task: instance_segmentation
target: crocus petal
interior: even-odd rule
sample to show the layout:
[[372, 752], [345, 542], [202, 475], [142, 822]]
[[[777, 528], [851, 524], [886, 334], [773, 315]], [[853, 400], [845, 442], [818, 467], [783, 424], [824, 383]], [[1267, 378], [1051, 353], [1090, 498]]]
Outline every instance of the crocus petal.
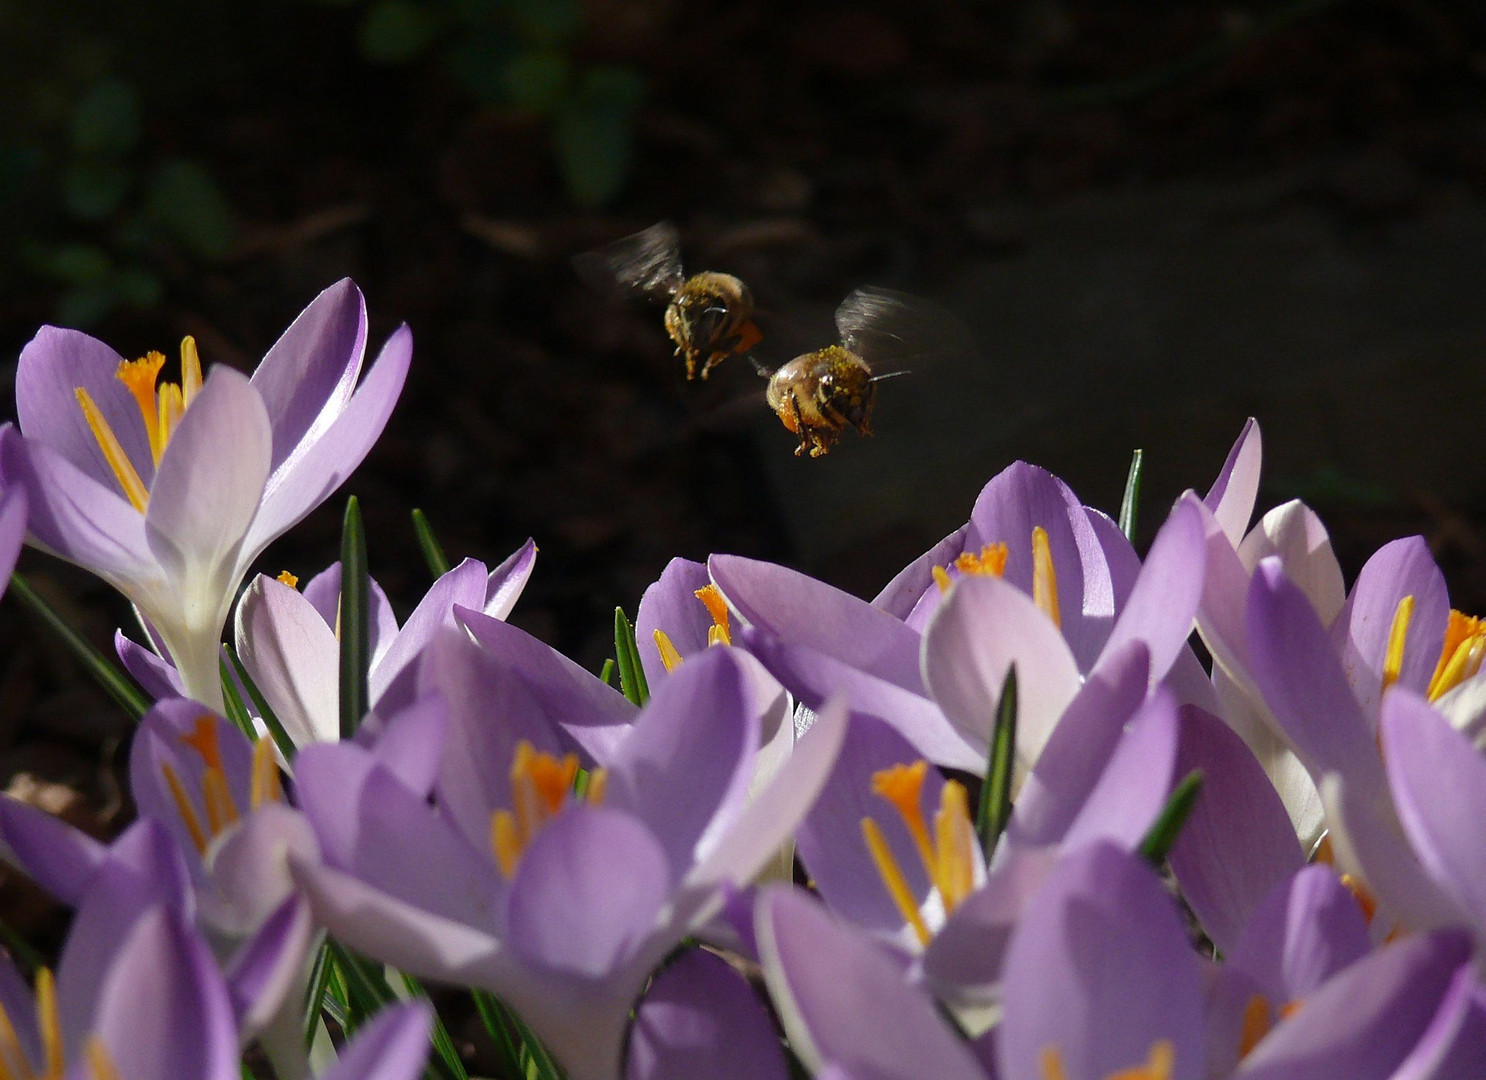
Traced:
[[278, 469], [301, 443], [318, 435], [344, 408], [355, 386], [366, 344], [366, 313], [362, 293], [348, 277], [323, 290], [296, 318], [264, 356], [251, 378], [268, 412], [273, 431], [273, 468]]
[[924, 681], [943, 712], [971, 742], [987, 748], [999, 699], [1009, 666], [1016, 664], [1018, 693], [1018, 754], [1026, 761], [1035, 760], [1058, 720], [1078, 690], [1081, 680], [1071, 651], [1058, 629], [1025, 593], [1006, 580], [987, 576], [969, 576], [958, 581], [931, 621], [924, 635]]
[[433, 1011], [431, 1004], [424, 999], [386, 1007], [357, 1031], [355, 1036], [341, 1053], [338, 1062], [321, 1075], [320, 1080], [415, 1080], [422, 1071], [429, 1054]]
[[[839, 756], [813, 807], [796, 834], [799, 855], [818, 891], [831, 909], [858, 926], [891, 934], [903, 934], [907, 924], [882, 880], [861, 832], [864, 817], [875, 821], [920, 907], [930, 893], [930, 883], [913, 840], [903, 820], [890, 803], [872, 792], [873, 773], [898, 765], [910, 764], [921, 756], [898, 732], [879, 718], [852, 713]], [[919, 804], [930, 812], [938, 805], [944, 779], [936, 769], [927, 771]]]
[[1393, 1075], [1395, 1069], [1424, 1034], [1455, 974], [1470, 950], [1465, 935], [1445, 931], [1412, 936], [1354, 963], [1304, 1002], [1300, 1009], [1270, 1032], [1242, 1062], [1236, 1075], [1246, 1080], [1383, 1080]]
[[255, 558], [271, 540], [283, 533], [334, 492], [360, 463], [382, 431], [401, 392], [411, 358], [413, 337], [404, 325], [391, 336], [372, 367], [343, 410], [317, 438], [306, 439], [274, 470], [264, 494], [262, 507], [242, 548], [245, 562]]
[[1032, 900], [1013, 935], [1004, 966], [1004, 1014], [997, 1045], [1003, 1077], [1040, 1077], [1042, 1056], [1049, 1047], [1058, 1049], [1068, 1080], [1098, 1080], [1143, 1063], [1157, 1041], [1169, 1041], [1175, 1054], [1171, 1077], [1187, 1080], [1204, 1076], [1201, 985], [1198, 964], [1174, 905], [1150, 867], [1138, 857], [1107, 843], [1096, 843], [1064, 858]]
[[1472, 1077], [1479, 1072], [1481, 1062], [1486, 1059], [1486, 989], [1471, 966], [1462, 966], [1456, 973], [1434, 1018], [1417, 1044], [1390, 1080], [1445, 1080], [1457, 1077]]
[[1189, 494], [1180, 500], [1156, 535], [1138, 579], [1109, 636], [1104, 651], [1116, 650], [1131, 640], [1143, 640], [1150, 650], [1150, 680], [1153, 687], [1164, 678], [1180, 652], [1186, 648], [1204, 589], [1205, 539], [1203, 521], [1194, 496]]
[[15, 566], [27, 528], [27, 517], [28, 501], [24, 488], [17, 486], [5, 489], [0, 495], [0, 595], [8, 583]]
[[969, 545], [978, 552], [980, 544], [1004, 542], [1009, 550], [1003, 579], [1030, 597], [1033, 590], [1033, 558], [1031, 542], [1034, 528], [1041, 527], [1047, 532], [1051, 559], [1056, 577], [1064, 637], [1081, 670], [1092, 665], [1108, 636], [1114, 614], [1114, 595], [1102, 546], [1087, 513], [1065, 483], [1044, 469], [1017, 461], [993, 478], [981, 492], [972, 511]]
[[1146, 696], [1149, 670], [1148, 653], [1145, 644], [1137, 639], [1116, 652], [1107, 654], [1065, 710], [1020, 788], [1006, 834], [1011, 845], [1024, 847], [1054, 844], [1061, 840], [1095, 788], [1127, 723]]
[[984, 1080], [984, 1074], [971, 1053], [940, 1017], [930, 999], [904, 979], [901, 962], [888, 956], [872, 940], [835, 921], [822, 906], [797, 889], [780, 887], [763, 891], [757, 904], [756, 927], [765, 979], [795, 1053], [813, 1073], [833, 1064], [844, 1068], [848, 1075], [885, 1080], [913, 1080], [930, 1075], [938, 1080]]
[[1295, 836], [1286, 810], [1262, 769], [1242, 740], [1219, 719], [1196, 708], [1182, 709], [1177, 775], [1181, 776], [1200, 768], [1204, 784], [1186, 823], [1171, 850], [1169, 860], [1183, 893], [1205, 931], [1224, 954], [1233, 948], [1253, 912], [1265, 896], [1305, 865], [1305, 854]]
[[599, 979], [627, 963], [656, 928], [674, 884], [666, 854], [646, 827], [632, 815], [602, 807], [575, 805], [562, 812], [537, 835], [523, 855], [511, 887], [507, 917], [508, 940], [512, 951], [530, 966], [582, 978]]
[[1480, 829], [1486, 810], [1486, 762], [1466, 738], [1449, 725], [1424, 699], [1397, 686], [1383, 698], [1381, 735], [1386, 766], [1400, 821], [1424, 867], [1461, 909], [1471, 915], [1481, 934], [1486, 938], [1486, 854], [1482, 850]]
[[1262, 459], [1262, 436], [1256, 420], [1249, 417], [1213, 485], [1203, 501], [1218, 521], [1232, 546], [1237, 547], [1248, 527], [1258, 492]]
[[1206, 541], [1205, 563], [1206, 579], [1197, 617], [1198, 630], [1214, 659], [1215, 667], [1220, 667], [1243, 686], [1249, 686], [1249, 661], [1245, 617], [1251, 574], [1215, 518], [1208, 515], [1203, 518]]
[[209, 852], [209, 868], [213, 889], [200, 897], [203, 921], [220, 934], [241, 937], [252, 934], [294, 891], [287, 863], [291, 857], [307, 860], [319, 858], [319, 848], [312, 829], [304, 815], [280, 803], [266, 803], [250, 812], [236, 828], [227, 832]]
[[152, 699], [157, 700], [169, 697], [184, 696], [185, 692], [179, 673], [174, 666], [150, 649], [131, 640], [121, 631], [116, 631], [114, 641], [116, 654], [124, 667]]
[[[435, 691], [421, 696], [413, 704], [389, 717], [371, 748], [376, 758], [410, 791], [427, 795], [438, 779], [439, 766], [444, 760], [447, 741], [449, 711], [447, 698]], [[365, 724], [358, 734], [367, 729]]]
[[28, 439], [43, 444], [100, 485], [114, 489], [117, 483], [79, 404], [75, 391], [79, 387], [88, 391], [147, 487], [154, 473], [148, 438], [139, 408], [129, 390], [116, 374], [123, 359], [105, 343], [75, 330], [43, 326], [21, 352], [15, 376], [16, 412], [20, 427]]
[[807, 708], [817, 710], [834, 694], [840, 693], [852, 703], [853, 711], [877, 716], [900, 731], [927, 760], [944, 767], [978, 771], [983, 768], [986, 754], [985, 739], [974, 740], [951, 724], [933, 700], [805, 646], [790, 645], [768, 633], [752, 627], [740, 627], [734, 638]]
[[94, 873], [107, 857], [106, 846], [56, 817], [10, 796], [0, 796], [0, 856], [34, 880], [45, 891], [67, 906], [74, 907], [80, 902]]
[[1277, 558], [1263, 559], [1254, 572], [1247, 605], [1247, 636], [1253, 675], [1273, 715], [1312, 772], [1341, 771], [1351, 774], [1359, 784], [1381, 781], [1381, 768], [1371, 727], [1361, 709], [1323, 626], [1305, 594], [1289, 580]]
[[970, 527], [968, 523], [946, 537], [903, 568], [873, 600], [872, 605], [900, 619], [907, 621], [925, 593], [934, 588], [933, 567], [946, 567], [965, 551], [966, 540]]
[[609, 762], [605, 805], [635, 814], [650, 825], [677, 877], [710, 852], [746, 798], [760, 739], [761, 721], [742, 662], [733, 649], [717, 648], [695, 655], [654, 689], [652, 698], [638, 716], [629, 735]]
[[101, 1039], [120, 1075], [136, 1080], [176, 1080], [187, 1075], [206, 1080], [232, 1080], [240, 1075], [237, 1033], [227, 991], [208, 946], [193, 933], [178, 912], [158, 907], [139, 918], [100, 985], [91, 1031]]
[[296, 893], [286, 897], [233, 959], [226, 976], [237, 1028], [244, 1041], [265, 1028], [284, 1004], [291, 992], [297, 990], [303, 995], [305, 962], [314, 940], [315, 927], [308, 900]]
[[624, 1075], [632, 1080], [691, 1080], [704, 1075], [724, 1076], [741, 1080], [786, 1080], [789, 1074], [770, 1017], [747, 982], [721, 957], [701, 949], [689, 949], [658, 973], [636, 1011]]
[[148, 553], [143, 518], [118, 491], [116, 481], [107, 485], [91, 477], [46, 445], [26, 441], [12, 425], [0, 426], [0, 467], [6, 487], [21, 486], [27, 491], [30, 542], [95, 573], [122, 591], [136, 594], [141, 586], [158, 583], [162, 574]]
[[[374, 578], [368, 578], [369, 596], [371, 668], [375, 667], [398, 633], [398, 622], [383, 590]], [[334, 630], [338, 622], [341, 581], [341, 563], [336, 561], [310, 579], [303, 587], [302, 595], [320, 615], [327, 626]]]
[[695, 865], [685, 883], [699, 890], [726, 882], [740, 884], [751, 881], [790, 836], [818, 797], [840, 751], [846, 728], [847, 709], [844, 700], [836, 699], [823, 706], [809, 730], [796, 741], [794, 752], [763, 791], [729, 822], [710, 853]]
[[656, 631], [663, 632], [682, 658], [709, 648], [708, 631], [714, 622], [695, 592], [711, 584], [706, 565], [682, 558], [672, 558], [656, 581], [646, 588], [636, 611], [635, 626], [636, 643], [647, 680], [653, 686], [666, 678], [667, 672], [655, 640]]
[[242, 663], [296, 747], [339, 739], [339, 646], [333, 631], [301, 593], [280, 581], [259, 574], [250, 584], [239, 603], [235, 618], [235, 640]]
[[1173, 774], [1177, 753], [1177, 715], [1174, 697], [1162, 687], [1145, 703], [1130, 721], [1099, 781], [1062, 840], [1066, 849], [1096, 841], [1108, 841], [1132, 850], [1139, 845], [1161, 810], [1176, 779]]
[[1413, 596], [1413, 612], [1407, 631], [1398, 684], [1421, 693], [1426, 689], [1438, 661], [1449, 612], [1448, 594], [1444, 579], [1423, 538], [1415, 535], [1385, 544], [1365, 564], [1332, 629], [1332, 638], [1354, 691], [1367, 714], [1374, 717], [1382, 689], [1383, 667], [1394, 617], [1401, 599]]
[[1264, 557], [1278, 556], [1291, 580], [1306, 594], [1324, 626], [1332, 626], [1347, 597], [1344, 580], [1324, 525], [1314, 511], [1297, 499], [1268, 511], [1238, 547], [1239, 557], [1250, 573]]
[[385, 708], [398, 709], [410, 703], [414, 685], [411, 672], [407, 678], [398, 680], [439, 631], [456, 627], [455, 606], [478, 608], [485, 602], [486, 572], [484, 564], [472, 559], [465, 559], [438, 578], [421, 600], [381, 656], [369, 675], [369, 693], [372, 701]]
[[519, 673], [551, 724], [565, 734], [591, 760], [608, 761], [628, 733], [637, 710], [624, 697], [593, 674], [520, 629], [475, 610], [456, 607], [457, 618], [496, 661]]
[[1274, 887], [1258, 906], [1232, 949], [1224, 949], [1226, 962], [1248, 973], [1276, 1005], [1308, 997], [1334, 975], [1372, 951], [1367, 924], [1357, 900], [1327, 865], [1306, 866]]
[[853, 596], [791, 569], [769, 563], [730, 555], [713, 555], [708, 562], [710, 576], [740, 619], [791, 644], [804, 645], [919, 694], [923, 692], [918, 663], [920, 636], [897, 619]]
[[525, 587], [534, 568], [538, 548], [534, 541], [529, 538], [520, 548], [491, 571], [488, 576], [483, 611], [487, 616], [503, 620], [507, 618]]

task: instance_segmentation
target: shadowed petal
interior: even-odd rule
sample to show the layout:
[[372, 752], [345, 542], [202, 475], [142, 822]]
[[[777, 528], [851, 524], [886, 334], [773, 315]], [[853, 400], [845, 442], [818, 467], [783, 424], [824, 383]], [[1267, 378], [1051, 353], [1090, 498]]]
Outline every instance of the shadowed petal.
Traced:
[[1471, 966], [1462, 966], [1456, 973], [1438, 1011], [1416, 1046], [1389, 1080], [1447, 1080], [1475, 1076], [1486, 1059], [1486, 992]]
[[1174, 697], [1162, 687], [1139, 709], [1129, 723], [1100, 778], [1061, 842], [1067, 849], [1101, 839], [1132, 850], [1138, 846], [1160, 812], [1176, 779], [1173, 774], [1177, 753], [1177, 717]]
[[355, 1036], [342, 1051], [336, 1064], [321, 1075], [319, 1080], [415, 1080], [422, 1071], [430, 1050], [429, 1039], [433, 1016], [432, 1005], [424, 999], [386, 1007], [357, 1031]]
[[503, 620], [508, 617], [524, 588], [533, 570], [538, 549], [534, 541], [529, 538], [520, 548], [491, 571], [488, 576], [483, 611], [488, 616]]
[[185, 696], [185, 691], [179, 673], [175, 667], [150, 649], [131, 640], [121, 630], [115, 632], [114, 642], [116, 654], [126, 670], [140, 685], [151, 698], [157, 701], [170, 697]]
[[0, 595], [4, 592], [15, 566], [27, 529], [27, 518], [28, 500], [24, 488], [15, 485], [0, 493]]
[[478, 608], [485, 602], [486, 572], [484, 564], [472, 559], [466, 559], [438, 578], [381, 654], [376, 665], [369, 674], [369, 693], [372, 701], [391, 709], [403, 708], [410, 703], [412, 688], [411, 679], [401, 685], [398, 692], [390, 691], [394, 681], [417, 657], [440, 630], [456, 627], [455, 606]]
[[[902, 569], [872, 601], [872, 605], [902, 620], [909, 621], [920, 601], [929, 590], [934, 589], [933, 568], [947, 566], [963, 553], [970, 527], [968, 523], [956, 530]], [[922, 625], [915, 625], [915, 629], [922, 629]]]
[[657, 975], [639, 1006], [629, 1038], [628, 1060], [624, 1075], [631, 1080], [691, 1080], [703, 1076], [730, 1077], [739, 1080], [787, 1080], [789, 1074], [770, 1017], [747, 982], [721, 957], [701, 949], [689, 949]]
[[238, 1031], [244, 1041], [263, 1030], [293, 991], [304, 993], [305, 965], [316, 931], [309, 902], [296, 893], [284, 899], [276, 911], [264, 921], [247, 945], [233, 957], [227, 973], [227, 982]]
[[1252, 918], [1231, 950], [1224, 949], [1226, 962], [1250, 975], [1275, 1004], [1299, 1000], [1317, 991], [1328, 979], [1372, 951], [1367, 924], [1357, 900], [1327, 865], [1309, 865], [1275, 886], [1254, 911]]
[[711, 583], [706, 565], [682, 558], [672, 558], [656, 581], [646, 588], [638, 606], [634, 623], [637, 646], [647, 680], [654, 687], [668, 675], [655, 640], [655, 631], [663, 632], [683, 658], [706, 649], [709, 645], [708, 632], [714, 621], [695, 593]]
[[339, 644], [333, 631], [307, 599], [295, 589], [265, 575], [256, 576], [240, 600], [235, 617], [235, 636], [238, 653], [247, 671], [297, 747], [339, 740]]
[[0, 851], [6, 862], [22, 871], [48, 893], [67, 906], [74, 907], [81, 901], [92, 876], [108, 855], [106, 846], [55, 816], [9, 796], [0, 796]]
[[1323, 624], [1331, 627], [1345, 602], [1346, 592], [1343, 577], [1324, 525], [1314, 511], [1296, 499], [1269, 511], [1238, 547], [1239, 556], [1249, 573], [1264, 558], [1278, 555], [1290, 579], [1307, 595]]
[[1213, 485], [1203, 500], [1222, 528], [1231, 546], [1237, 547], [1247, 530], [1258, 492], [1262, 459], [1262, 437], [1256, 419], [1248, 418]]

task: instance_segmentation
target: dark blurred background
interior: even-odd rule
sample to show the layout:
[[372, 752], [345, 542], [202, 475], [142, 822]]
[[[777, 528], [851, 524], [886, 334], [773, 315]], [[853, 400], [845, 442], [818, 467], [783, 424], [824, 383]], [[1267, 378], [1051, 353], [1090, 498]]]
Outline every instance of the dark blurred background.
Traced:
[[[0, 0], [0, 359], [8, 363], [44, 321], [87, 328], [130, 357], [196, 336], [204, 359], [249, 368], [321, 287], [350, 274], [367, 294], [375, 343], [405, 319], [416, 334], [415, 368], [391, 427], [351, 485], [371, 517], [371, 566], [404, 614], [428, 584], [406, 515], [423, 506], [450, 553], [497, 561], [531, 535], [542, 547], [536, 574], [513, 620], [596, 669], [609, 648], [614, 605], [630, 609], [670, 557], [726, 550], [790, 562], [870, 597], [900, 565], [964, 520], [982, 483], [1017, 456], [1054, 468], [1091, 504], [1115, 511], [1132, 447], [1146, 449], [1145, 539], [1182, 488], [1207, 486], [1246, 416], [1258, 416], [1266, 436], [1265, 505], [1303, 495], [1325, 515], [1349, 573], [1384, 539], [1424, 531], [1447, 567], [1458, 606], [1486, 609], [1486, 482], [1479, 464], [1486, 336], [1486, 7], [1463, 0], [1154, 3], [1149, 0], [919, 0], [915, 4], [646, 0], [268, 0], [245, 4], [149, 0]], [[685, 383], [654, 305], [614, 303], [577, 279], [569, 258], [666, 217], [678, 223], [688, 267], [742, 274], [770, 317], [825, 345], [834, 306], [856, 285], [880, 284], [936, 299], [968, 325], [979, 355], [882, 384], [874, 440], [849, 438], [826, 460], [797, 461], [747, 362], [729, 361], [706, 383]], [[0, 608], [0, 772], [105, 829], [119, 808], [107, 767], [127, 732], [70, 661], [9, 603]], [[128, 614], [88, 576], [30, 554], [22, 566], [101, 645]], [[271, 549], [263, 569], [312, 573], [334, 557], [340, 497]]]

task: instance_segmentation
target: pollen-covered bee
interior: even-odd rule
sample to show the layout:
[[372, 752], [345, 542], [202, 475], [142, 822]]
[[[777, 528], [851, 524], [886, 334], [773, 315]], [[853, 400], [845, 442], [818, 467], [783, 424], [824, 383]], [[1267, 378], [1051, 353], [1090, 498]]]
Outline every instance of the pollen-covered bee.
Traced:
[[874, 374], [872, 363], [894, 363], [962, 350], [964, 330], [954, 317], [915, 297], [869, 287], [853, 291], [834, 313], [841, 343], [798, 356], [772, 372], [759, 366], [760, 373], [770, 377], [765, 399], [787, 429], [800, 438], [794, 456], [820, 457], [831, 451], [848, 425], [864, 436], [870, 436], [877, 382], [906, 373], [903, 369]]
[[626, 289], [668, 300], [663, 323], [686, 367], [688, 380], [698, 377], [706, 380], [711, 370], [729, 356], [746, 354], [763, 339], [753, 319], [755, 307], [751, 292], [741, 279], [726, 273], [706, 271], [688, 276], [683, 272], [677, 232], [672, 224], [665, 221], [601, 249], [575, 257], [574, 264], [587, 280], [602, 287], [617, 284]]

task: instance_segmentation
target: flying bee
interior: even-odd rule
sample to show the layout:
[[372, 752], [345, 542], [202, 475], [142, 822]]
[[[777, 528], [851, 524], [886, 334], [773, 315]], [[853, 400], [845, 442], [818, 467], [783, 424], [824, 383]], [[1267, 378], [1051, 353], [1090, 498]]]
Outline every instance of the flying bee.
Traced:
[[667, 301], [663, 325], [676, 347], [675, 354], [684, 360], [688, 379], [706, 379], [713, 368], [731, 355], [746, 354], [763, 339], [753, 319], [755, 307], [751, 292], [742, 280], [732, 275], [708, 270], [688, 276], [683, 271], [676, 228], [665, 221], [601, 249], [578, 256], [574, 261], [579, 273], [601, 287], [616, 285]]
[[857, 289], [843, 301], [834, 314], [841, 342], [798, 356], [772, 372], [756, 364], [760, 373], [769, 377], [766, 400], [786, 428], [800, 438], [794, 456], [822, 457], [833, 449], [846, 427], [853, 427], [863, 436], [870, 436], [877, 383], [908, 372], [897, 370], [874, 374], [872, 363], [905, 361], [913, 358], [961, 351], [964, 341], [963, 329], [954, 317], [917, 298], [880, 289]]

